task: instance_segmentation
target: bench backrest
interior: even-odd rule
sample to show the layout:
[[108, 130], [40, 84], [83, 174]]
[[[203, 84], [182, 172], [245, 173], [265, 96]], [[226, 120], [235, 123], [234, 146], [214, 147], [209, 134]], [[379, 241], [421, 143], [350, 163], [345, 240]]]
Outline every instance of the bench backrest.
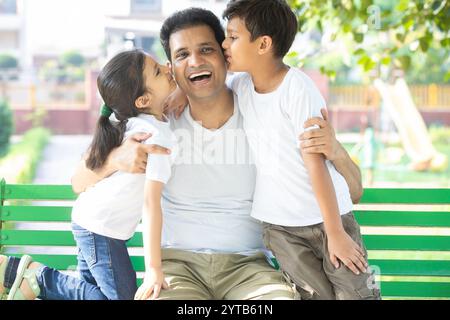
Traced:
[[[365, 245], [369, 252], [369, 261], [380, 282], [383, 298], [391, 297], [406, 298], [450, 298], [450, 189], [365, 189], [361, 204], [355, 207], [355, 216], [362, 227], [362, 232]], [[75, 243], [70, 228], [72, 201], [77, 198], [69, 185], [9, 185], [2, 181], [0, 187], [0, 252], [12, 255], [30, 254], [34, 259], [57, 269], [75, 271], [77, 263]], [[144, 261], [141, 250], [130, 249], [130, 253], [133, 265], [139, 276], [144, 271]], [[138, 231], [128, 244], [129, 248], [142, 248], [142, 235]], [[425, 208], [413, 207], [426, 204]]]

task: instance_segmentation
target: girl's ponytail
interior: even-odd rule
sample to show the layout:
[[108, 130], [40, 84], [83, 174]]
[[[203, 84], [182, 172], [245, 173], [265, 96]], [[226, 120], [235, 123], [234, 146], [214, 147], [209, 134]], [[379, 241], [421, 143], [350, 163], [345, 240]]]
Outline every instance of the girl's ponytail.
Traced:
[[89, 148], [89, 155], [86, 161], [86, 165], [91, 171], [102, 167], [106, 161], [109, 154], [112, 150], [120, 145], [122, 141], [126, 127], [126, 121], [121, 121], [116, 124], [114, 124], [109, 120], [112, 110], [104, 104], [101, 111], [101, 115], [97, 122], [96, 128], [92, 142]]

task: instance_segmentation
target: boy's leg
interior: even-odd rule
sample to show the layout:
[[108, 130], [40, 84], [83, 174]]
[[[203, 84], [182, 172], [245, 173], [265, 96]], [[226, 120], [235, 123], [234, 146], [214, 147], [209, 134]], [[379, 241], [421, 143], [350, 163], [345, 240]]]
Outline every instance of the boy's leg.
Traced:
[[[374, 281], [373, 275], [369, 271], [365, 273], [355, 274], [340, 261], [340, 266], [337, 270], [330, 261], [327, 243], [327, 237], [322, 225], [320, 229], [323, 239], [323, 251], [324, 259], [323, 267], [328, 277], [333, 284], [337, 299], [346, 300], [358, 300], [362, 299], [367, 300], [376, 300], [381, 299], [380, 291]], [[364, 250], [366, 260], [367, 262], [367, 252], [363, 244], [359, 226], [354, 217], [353, 213], [351, 212], [341, 216], [343, 225], [345, 230], [354, 241]]]
[[169, 289], [162, 289], [157, 300], [206, 300], [214, 298], [208, 290], [208, 282], [203, 278], [209, 275], [209, 255], [181, 250], [171, 249], [162, 249], [162, 256], [163, 270], [165, 279], [169, 285]]
[[132, 266], [126, 245], [126, 241], [114, 239], [93, 233], [75, 224], [72, 224], [73, 233], [82, 257], [81, 261], [82, 265], [84, 260], [89, 268], [91, 274], [102, 293], [110, 300], [132, 300], [137, 290], [136, 278], [136, 274]]
[[322, 259], [315, 245], [317, 241], [317, 234], [313, 232], [314, 226], [309, 227], [285, 227], [264, 223], [264, 242], [267, 248], [271, 250], [280, 264], [281, 269], [288, 274], [297, 287], [302, 299], [317, 299], [326, 300], [335, 299], [334, 290], [323, 269], [322, 264]]
[[216, 288], [216, 298], [228, 300], [292, 300], [299, 299], [299, 296], [295, 289], [295, 287], [289, 279], [285, 277], [281, 271], [275, 269], [269, 265], [263, 253], [259, 253], [251, 256], [247, 256], [232, 254], [213, 255], [212, 271], [214, 276], [214, 288]]

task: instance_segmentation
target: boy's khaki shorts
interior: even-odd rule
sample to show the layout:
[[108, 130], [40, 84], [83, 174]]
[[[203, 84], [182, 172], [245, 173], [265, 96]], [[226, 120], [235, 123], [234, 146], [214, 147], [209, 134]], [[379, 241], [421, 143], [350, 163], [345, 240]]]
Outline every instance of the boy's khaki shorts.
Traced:
[[249, 256], [234, 254], [205, 254], [173, 249], [162, 249], [163, 267], [165, 278], [171, 289], [161, 290], [158, 300], [204, 300], [208, 299], [223, 300], [264, 300], [281, 299], [290, 300], [299, 298], [294, 285], [287, 280], [283, 273], [272, 268], [267, 262], [263, 253]]
[[[322, 223], [310, 226], [300, 227], [286, 227], [264, 223], [264, 244], [273, 252], [281, 267], [289, 276], [296, 285], [302, 299], [380, 299], [380, 292], [375, 283], [373, 275], [368, 272], [356, 275], [340, 261], [340, 266], [337, 270], [331, 262], [329, 256], [327, 236]], [[364, 251], [367, 260], [367, 252], [362, 242], [359, 225], [356, 221], [352, 212], [341, 216], [344, 229], [349, 235]]]

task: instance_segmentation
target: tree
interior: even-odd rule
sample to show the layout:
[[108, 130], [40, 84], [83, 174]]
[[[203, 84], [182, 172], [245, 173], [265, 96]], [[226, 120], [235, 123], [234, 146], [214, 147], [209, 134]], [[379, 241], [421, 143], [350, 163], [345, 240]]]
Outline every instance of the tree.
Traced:
[[[315, 30], [319, 30], [321, 39], [332, 42], [339, 41], [344, 45], [346, 54], [356, 58], [357, 63], [366, 74], [371, 73], [381, 78], [388, 79], [397, 68], [408, 72], [411, 68], [412, 59], [418, 52], [427, 53], [432, 47], [436, 50], [444, 49], [446, 53], [446, 60], [438, 63], [450, 65], [448, 50], [450, 46], [450, 6], [448, 0], [401, 0], [397, 1], [383, 0], [288, 0], [299, 20], [299, 32], [303, 33]], [[322, 65], [321, 71], [334, 78], [336, 71], [326, 65]], [[450, 67], [444, 77], [446, 81], [450, 80]], [[314, 59], [313, 55], [302, 60]]]

